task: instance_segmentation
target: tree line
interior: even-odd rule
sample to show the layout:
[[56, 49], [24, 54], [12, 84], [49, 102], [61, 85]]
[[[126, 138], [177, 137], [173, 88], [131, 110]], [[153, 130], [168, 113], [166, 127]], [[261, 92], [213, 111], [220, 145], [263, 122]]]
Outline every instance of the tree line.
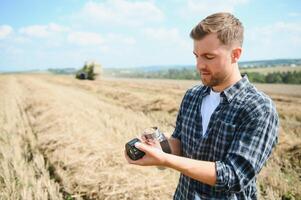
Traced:
[[[197, 71], [193, 69], [183, 68], [181, 69], [170, 69], [162, 71], [148, 72], [136, 72], [124, 74], [118, 74], [118, 76], [136, 78], [143, 78], [166, 79], [170, 79], [193, 80], [199, 80], [200, 76]], [[247, 74], [248, 78], [251, 82], [258, 83], [274, 83], [297, 84], [301, 84], [301, 71], [288, 71], [286, 72], [273, 72], [266, 74], [261, 73], [257, 72], [246, 72], [243, 74]]]
[[248, 77], [251, 82], [262, 83], [276, 83], [295, 84], [301, 84], [301, 71], [290, 71], [286, 72], [274, 72], [266, 74], [266, 75], [261, 73], [255, 72], [247, 72]]

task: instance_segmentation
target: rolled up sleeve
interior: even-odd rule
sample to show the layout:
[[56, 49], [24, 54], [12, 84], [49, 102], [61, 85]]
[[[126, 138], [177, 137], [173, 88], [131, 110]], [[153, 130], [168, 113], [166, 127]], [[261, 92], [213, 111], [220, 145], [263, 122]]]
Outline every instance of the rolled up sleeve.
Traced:
[[246, 118], [244, 118], [242, 122], [238, 127], [237, 132], [235, 132], [234, 138], [227, 155], [225, 159], [220, 161], [216, 161], [216, 172], [217, 178], [215, 187], [217, 191], [239, 192], [249, 185], [249, 184], [260, 171], [270, 155], [274, 146], [278, 140], [278, 128], [279, 124], [278, 120], [278, 116], [274, 106], [267, 106], [263, 104], [249, 111]]

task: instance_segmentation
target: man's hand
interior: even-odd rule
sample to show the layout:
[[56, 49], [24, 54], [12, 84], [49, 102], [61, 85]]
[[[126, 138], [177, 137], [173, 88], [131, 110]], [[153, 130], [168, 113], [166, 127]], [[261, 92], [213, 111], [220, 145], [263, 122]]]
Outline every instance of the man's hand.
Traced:
[[137, 142], [134, 146], [146, 154], [140, 159], [135, 161], [130, 159], [125, 150], [125, 157], [128, 163], [137, 165], [146, 166], [155, 166], [166, 167], [174, 169], [192, 178], [201, 182], [209, 185], [214, 186], [216, 182], [216, 169], [215, 162], [207, 161], [196, 160], [188, 158], [166, 153], [162, 151], [162, 149], [148, 144]]
[[125, 150], [125, 157], [128, 162], [128, 163], [137, 165], [146, 166], [164, 166], [166, 161], [166, 156], [167, 154], [163, 152], [161, 148], [156, 148], [158, 147], [153, 146], [143, 143], [137, 142], [136, 144], [135, 142], [135, 147], [144, 152], [145, 152], [145, 155], [140, 159], [135, 161], [130, 159]]

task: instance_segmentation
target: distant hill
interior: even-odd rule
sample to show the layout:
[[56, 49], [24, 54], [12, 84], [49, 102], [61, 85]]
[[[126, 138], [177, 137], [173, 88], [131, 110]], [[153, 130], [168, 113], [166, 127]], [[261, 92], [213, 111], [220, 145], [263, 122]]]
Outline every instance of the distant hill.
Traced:
[[47, 70], [51, 73], [58, 74], [74, 74], [78, 71], [77, 70], [76, 68], [53, 68], [53, 69], [51, 68]]
[[283, 66], [290, 66], [301, 65], [301, 59], [275, 59], [273, 60], [265, 60], [251, 61], [239, 62], [239, 66], [242, 67], [266, 67]]
[[[184, 69], [195, 69], [195, 65], [159, 65], [155, 66], [150, 66], [130, 68], [104, 68], [104, 74], [108, 76], [118, 76], [120, 75], [125, 76], [130, 75], [134, 73], [144, 73], [142, 74], [148, 73], [152, 73], [168, 71], [168, 70], [173, 69], [179, 70]], [[269, 67], [290, 66], [292, 67], [297, 66], [301, 66], [301, 59], [276, 59], [272, 60], [265, 60], [251, 61], [247, 61], [239, 62], [240, 69], [241, 68], [265, 68]]]

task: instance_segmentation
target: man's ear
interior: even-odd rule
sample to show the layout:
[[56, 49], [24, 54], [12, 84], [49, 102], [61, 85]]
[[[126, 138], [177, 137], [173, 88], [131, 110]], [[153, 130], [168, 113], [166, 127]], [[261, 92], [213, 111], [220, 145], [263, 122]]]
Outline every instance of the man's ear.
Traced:
[[233, 63], [237, 63], [240, 57], [242, 52], [242, 48], [240, 47], [236, 47], [232, 50], [231, 55], [231, 62]]

